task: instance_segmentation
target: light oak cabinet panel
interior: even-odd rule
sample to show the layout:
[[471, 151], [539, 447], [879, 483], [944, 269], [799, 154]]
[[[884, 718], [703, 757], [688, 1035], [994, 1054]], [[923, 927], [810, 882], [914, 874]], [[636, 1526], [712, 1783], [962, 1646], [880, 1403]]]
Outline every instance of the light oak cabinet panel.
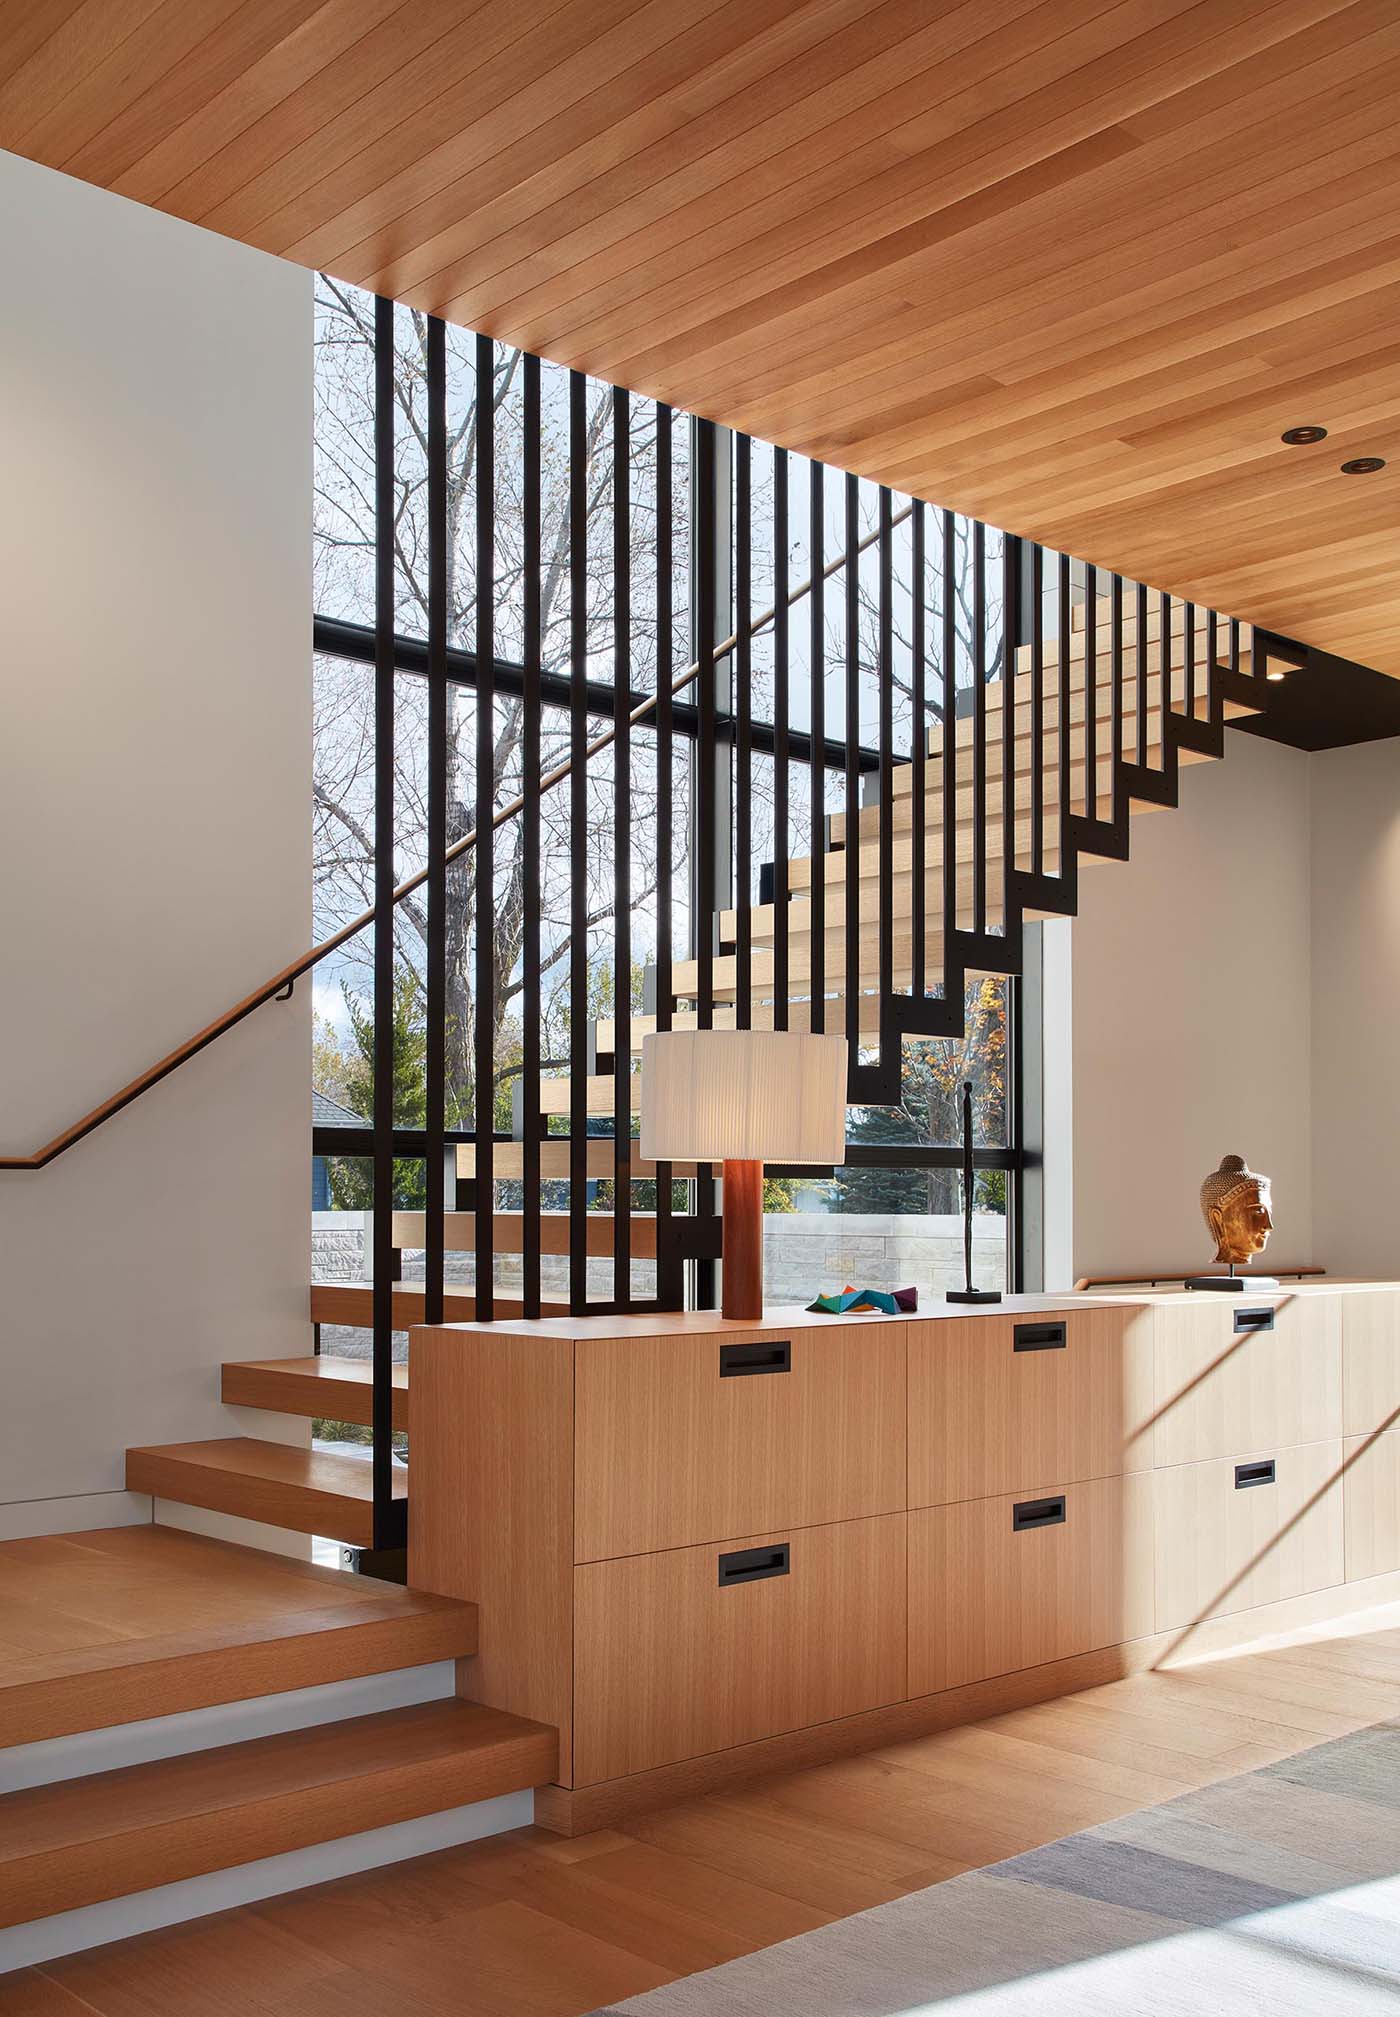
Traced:
[[1346, 1580], [1351, 1581], [1400, 1570], [1400, 1429], [1375, 1436], [1350, 1438], [1344, 1444], [1343, 1500]]
[[663, 1340], [589, 1339], [577, 1345], [575, 1365], [575, 1560], [588, 1561], [685, 1546], [740, 1533], [836, 1522], [901, 1510], [905, 1503], [905, 1326], [795, 1330], [787, 1337], [770, 1325], [751, 1334], [679, 1335]]
[[1011, 1495], [925, 1509], [909, 1515], [909, 1679], [911, 1696], [930, 1693], [1140, 1637], [1153, 1631], [1152, 1505], [1150, 1473], [1072, 1483], [1023, 1499]]
[[1146, 1468], [1151, 1464], [1152, 1312], [1110, 1307], [1024, 1317], [980, 1317], [909, 1325], [909, 1505], [914, 1508], [1023, 1490], [1047, 1478], [1068, 1482]]
[[882, 1706], [906, 1696], [906, 1515], [900, 1515], [744, 1538], [706, 1546], [581, 1565], [575, 1570], [574, 1785], [581, 1786]]
[[1155, 1474], [1157, 1629], [1168, 1630], [1339, 1584], [1344, 1578], [1342, 1447], [1340, 1440], [1328, 1441], [1162, 1470]]
[[1280, 1449], [1341, 1435], [1341, 1296], [1292, 1296], [1285, 1290], [1271, 1295], [1205, 1296], [1157, 1308], [1155, 1360], [1155, 1460], [1158, 1466], [1174, 1466], [1252, 1451]]
[[1343, 1377], [1343, 1434], [1352, 1438], [1400, 1424], [1400, 1293], [1379, 1290], [1348, 1294], [1340, 1298]]

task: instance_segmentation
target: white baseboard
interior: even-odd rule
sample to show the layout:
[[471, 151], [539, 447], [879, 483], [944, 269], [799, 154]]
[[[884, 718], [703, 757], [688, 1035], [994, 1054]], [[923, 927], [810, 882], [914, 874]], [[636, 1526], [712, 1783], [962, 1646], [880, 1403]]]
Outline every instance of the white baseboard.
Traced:
[[50, 1961], [72, 1953], [272, 1896], [530, 1825], [533, 1819], [534, 1794], [527, 1790], [253, 1862], [0, 1931], [0, 1974]]
[[0, 1504], [0, 1541], [5, 1541], [150, 1523], [154, 1514], [150, 1495], [123, 1491], [106, 1492]]
[[447, 1660], [206, 1707], [0, 1749], [0, 1794], [318, 1725], [452, 1697], [455, 1693], [455, 1662]]

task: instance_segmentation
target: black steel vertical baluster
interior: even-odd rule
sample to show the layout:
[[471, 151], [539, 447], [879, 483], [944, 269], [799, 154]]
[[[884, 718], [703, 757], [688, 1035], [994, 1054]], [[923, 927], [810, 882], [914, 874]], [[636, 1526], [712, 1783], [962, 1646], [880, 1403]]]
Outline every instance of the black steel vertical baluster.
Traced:
[[589, 867], [587, 843], [587, 737], [588, 616], [587, 545], [588, 471], [587, 382], [582, 372], [570, 372], [569, 394], [570, 743], [570, 814], [569, 837], [570, 907], [569, 988], [570, 1012], [569, 1057], [569, 1297], [571, 1313], [581, 1313], [587, 1306], [588, 1068]]
[[1057, 574], [1058, 679], [1059, 872], [1062, 877], [1068, 874], [1070, 865], [1069, 822], [1072, 816], [1072, 719], [1071, 626], [1072, 606], [1070, 557], [1065, 553], [1059, 553]]
[[717, 528], [716, 524], [717, 448], [714, 422], [698, 419], [695, 424], [697, 475], [693, 537], [695, 544], [695, 661], [698, 666], [698, 732], [695, 755], [696, 826], [694, 948], [697, 960], [697, 1027], [712, 1028], [714, 999], [714, 952], [716, 928], [716, 815], [717, 778], [716, 611]]
[[1195, 621], [1195, 604], [1188, 600], [1183, 607], [1184, 639], [1183, 667], [1185, 712], [1189, 718], [1195, 718], [1196, 686], [1195, 643], [1194, 627]]
[[1229, 622], [1229, 667], [1232, 673], [1238, 674], [1240, 667], [1240, 622], [1232, 618]]
[[1171, 596], [1163, 591], [1160, 595], [1159, 610], [1161, 685], [1161, 749], [1163, 768], [1167, 761], [1167, 728], [1172, 702], [1171, 625]]
[[752, 1023], [752, 737], [752, 526], [751, 522], [752, 444], [747, 434], [734, 435], [735, 477], [734, 629], [736, 636], [734, 665], [736, 725], [734, 807], [736, 942], [736, 1028], [747, 1029]]
[[1207, 649], [1206, 690], [1208, 716], [1213, 726], [1220, 726], [1222, 719], [1222, 712], [1218, 664], [1219, 645], [1218, 618], [1216, 610], [1211, 606], [1206, 615]]
[[954, 580], [956, 565], [956, 526], [953, 512], [945, 507], [942, 513], [942, 655], [943, 689], [942, 731], [943, 743], [942, 788], [943, 901], [941, 966], [946, 999], [949, 973], [949, 946], [959, 923], [957, 900], [958, 849], [957, 837], [957, 798], [958, 786], [957, 733], [958, 725], [956, 603]]
[[790, 638], [789, 572], [789, 475], [787, 451], [775, 448], [773, 539], [774, 563], [774, 860], [773, 883], [775, 909], [774, 928], [772, 1020], [774, 1029], [788, 1028], [789, 960], [789, 660]]
[[541, 366], [538, 358], [527, 354], [523, 361], [524, 442], [523, 446], [524, 570], [523, 621], [525, 684], [522, 711], [523, 804], [522, 809], [522, 1098], [523, 1102], [522, 1189], [523, 1228], [522, 1249], [523, 1304], [525, 1317], [538, 1317], [541, 1304], [541, 1026], [541, 814], [539, 785], [542, 762], [541, 662], [542, 658], [542, 582]]
[[926, 949], [927, 913], [927, 849], [926, 822], [928, 749], [927, 742], [926, 613], [926, 506], [918, 499], [912, 504], [911, 541], [912, 602], [911, 607], [911, 791], [911, 993], [916, 1001], [927, 992]]
[[494, 1029], [495, 1006], [494, 947], [494, 619], [495, 515], [494, 340], [486, 336], [476, 337], [476, 638], [475, 970], [475, 1142], [474, 1175], [475, 1312], [479, 1321], [490, 1321], [494, 1313]]
[[442, 1322], [445, 1261], [445, 1189], [446, 954], [448, 873], [445, 857], [447, 842], [448, 698], [447, 641], [448, 609], [446, 366], [446, 329], [441, 319], [429, 317], [426, 328], [428, 563], [428, 762], [426, 828], [428, 876], [426, 897], [425, 1082], [425, 1255], [424, 1322], [434, 1324]]
[[[656, 552], [657, 696], [655, 745], [657, 828], [657, 937], [654, 992], [656, 1030], [665, 1031], [671, 1027], [673, 1002], [673, 710], [672, 685], [674, 677], [672, 408], [659, 402], [656, 408]], [[671, 1164], [658, 1162], [655, 1168], [657, 1230], [657, 1298], [662, 1307], [679, 1308], [684, 1302], [683, 1270], [674, 1253], [671, 1196]]]
[[[897, 1047], [900, 1038], [893, 1034], [891, 1019], [894, 988], [893, 817], [893, 506], [890, 488], [881, 486], [878, 501], [878, 546], [879, 644], [878, 683], [880, 780], [878, 884], [880, 1064], [886, 1070], [891, 1069], [885, 1046], [889, 1037]], [[848, 559], [848, 590], [854, 594], [855, 578], [850, 575], [852, 561]]]
[[624, 1309], [631, 1303], [631, 984], [632, 962], [631, 917], [631, 740], [630, 477], [631, 443], [630, 398], [625, 389], [612, 389], [613, 649], [613, 852], [614, 992], [613, 1083], [614, 1135], [613, 1302]]
[[973, 521], [973, 704], [973, 931], [980, 936], [987, 930], [987, 714], [986, 671], [986, 551], [985, 526], [981, 521]]
[[1111, 815], [1117, 822], [1124, 807], [1124, 577], [1117, 573], [1110, 578], [1110, 589], [1107, 593], [1107, 617], [1114, 628], [1114, 633], [1107, 644], [1107, 676], [1114, 701], [1114, 735], [1111, 740], [1114, 751], [1114, 808]]
[[1012, 917], [1012, 875], [1016, 864], [1017, 774], [1016, 670], [1021, 626], [1020, 594], [1021, 554], [1019, 538], [1003, 533], [1002, 572], [1002, 638], [1001, 643], [1003, 719], [1002, 762], [1002, 928], [1010, 932]]
[[1097, 700], [1097, 568], [1092, 564], [1085, 564], [1084, 680], [1084, 781], [1086, 818], [1096, 820], [1099, 814], [1097, 769], [1098, 765]]
[[[825, 750], [824, 465], [814, 461], [809, 465], [810, 487], [810, 651], [809, 655], [810, 701], [809, 716], [810, 738], [811, 872], [809, 909], [810, 1007], [810, 1030], [821, 1033], [825, 1030], [826, 832], [825, 809]], [[857, 980], [848, 970], [844, 985], [849, 994]]]
[[1145, 584], [1138, 582], [1135, 595], [1137, 693], [1136, 698], [1137, 732], [1136, 760], [1140, 767], [1146, 767], [1148, 760], [1148, 650], [1147, 639], [1148, 617], [1148, 591]]
[[844, 920], [845, 1026], [851, 1063], [855, 1063], [860, 1047], [861, 917], [860, 891], [863, 860], [863, 834], [860, 810], [859, 567], [859, 483], [856, 476], [847, 473], [844, 488], [845, 603], [844, 784]]
[[374, 498], [375, 502], [375, 671], [374, 946], [373, 1229], [372, 1452], [373, 1538], [376, 1549], [395, 1545], [393, 1502], [393, 1373], [394, 1037], [395, 663], [395, 553], [393, 535], [395, 494], [394, 305], [390, 299], [375, 298]]
[[1043, 577], [1044, 550], [1037, 541], [1032, 549], [1031, 671], [1032, 675], [1031, 728], [1031, 872], [1038, 877], [1044, 874], [1044, 729]]

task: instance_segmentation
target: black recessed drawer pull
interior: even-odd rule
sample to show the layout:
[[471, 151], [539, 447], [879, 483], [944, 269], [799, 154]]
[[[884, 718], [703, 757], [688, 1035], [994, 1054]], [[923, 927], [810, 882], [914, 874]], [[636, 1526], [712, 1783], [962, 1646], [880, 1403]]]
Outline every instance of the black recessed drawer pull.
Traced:
[[1067, 1348], [1066, 1323], [1060, 1321], [1051, 1323], [1029, 1324], [1015, 1324], [1013, 1331], [1013, 1349], [1017, 1352]]
[[720, 1587], [727, 1587], [790, 1574], [790, 1544], [785, 1543], [774, 1547], [765, 1547], [721, 1553], [718, 1558], [718, 1582]]
[[1235, 1489], [1242, 1489], [1254, 1486], [1270, 1485], [1276, 1483], [1276, 1460], [1271, 1459], [1235, 1465], [1234, 1474]]
[[1274, 1329], [1275, 1310], [1271, 1307], [1251, 1309], [1239, 1309], [1234, 1312], [1233, 1330], [1237, 1333], [1260, 1332]]
[[732, 1377], [789, 1372], [791, 1368], [791, 1341], [773, 1343], [721, 1345], [719, 1357], [720, 1377]]
[[1016, 1503], [1013, 1507], [1013, 1532], [1064, 1523], [1066, 1519], [1066, 1500], [1064, 1494], [1058, 1496]]

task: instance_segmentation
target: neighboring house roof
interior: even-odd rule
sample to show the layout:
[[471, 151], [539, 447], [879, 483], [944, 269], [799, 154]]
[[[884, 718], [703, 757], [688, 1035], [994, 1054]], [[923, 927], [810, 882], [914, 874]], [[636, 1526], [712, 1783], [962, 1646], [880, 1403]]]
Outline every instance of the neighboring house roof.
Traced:
[[313, 1109], [312, 1113], [313, 1127], [337, 1126], [348, 1126], [362, 1129], [368, 1124], [365, 1118], [313, 1088], [312, 1095]]

